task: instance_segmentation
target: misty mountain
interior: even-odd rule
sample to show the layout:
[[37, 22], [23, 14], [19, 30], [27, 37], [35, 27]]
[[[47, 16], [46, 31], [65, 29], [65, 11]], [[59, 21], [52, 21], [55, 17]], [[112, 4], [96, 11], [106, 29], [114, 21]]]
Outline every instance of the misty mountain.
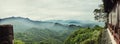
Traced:
[[58, 22], [54, 22], [40, 21], [34, 21], [27, 18], [17, 17], [10, 17], [8, 18], [0, 19], [0, 25], [6, 24], [10, 24], [13, 25], [14, 29], [14, 36], [16, 40], [20, 40], [25, 42], [25, 44], [34, 44], [35, 43], [40, 44], [44, 43], [45, 44], [59, 44], [57, 43], [62, 44], [63, 43], [67, 36], [69, 36], [71, 32], [72, 32], [80, 28], [81, 28], [81, 26], [77, 26], [73, 24], [69, 25], [64, 25]]
[[[75, 24], [68, 25], [64, 25], [58, 22], [54, 22], [42, 21], [34, 21], [27, 18], [17, 17], [8, 17], [10, 18], [5, 18], [0, 20], [0, 24], [2, 25], [3, 24], [12, 24], [14, 27], [14, 32], [23, 32], [28, 29], [34, 28], [43, 29], [48, 29], [59, 32], [67, 30], [73, 30], [73, 28], [74, 27], [77, 28], [78, 26], [78, 28], [82, 26], [73, 25]], [[70, 26], [74, 26], [72, 27]]]
[[96, 25], [102, 26], [103, 27], [104, 26], [104, 22], [91, 21], [87, 20], [81, 21], [83, 20], [47, 20], [49, 21], [45, 21], [48, 22], [59, 23], [65, 25], [72, 25], [72, 24], [77, 26], [86, 27], [94, 27]]
[[90, 21], [85, 21], [71, 20], [54, 20], [42, 21], [38, 21], [30, 20], [29, 18], [17, 17], [7, 17], [9, 18], [0, 19], [0, 25], [7, 24], [12, 24], [14, 28], [14, 36], [16, 40], [20, 40], [24, 42], [26, 43], [24, 44], [63, 44], [64, 40], [68, 37], [67, 36], [71, 35], [69, 34], [79, 29], [85, 27], [83, 28], [88, 27], [94, 27], [94, 25], [100, 25], [98, 23], [94, 22], [93, 23]]

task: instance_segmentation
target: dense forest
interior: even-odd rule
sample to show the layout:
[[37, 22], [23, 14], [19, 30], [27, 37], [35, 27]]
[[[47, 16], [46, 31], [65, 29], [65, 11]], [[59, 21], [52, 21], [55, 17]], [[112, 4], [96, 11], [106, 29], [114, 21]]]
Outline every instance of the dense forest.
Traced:
[[[81, 29], [74, 31], [76, 32], [66, 31], [67, 32], [64, 31], [60, 33], [51, 31], [52, 30], [46, 29], [41, 30], [36, 28], [32, 28], [28, 30], [23, 33], [19, 32], [21, 33], [15, 33], [15, 38], [14, 43], [17, 44], [97, 44], [98, 42], [97, 43], [100, 34], [103, 28], [96, 25], [95, 27], [91, 28], [87, 27], [89, 28], [79, 28]], [[73, 33], [71, 34], [71, 36], [69, 32]]]
[[99, 37], [103, 29], [102, 27], [96, 25], [94, 28], [81, 28], [78, 30], [74, 32], [65, 40], [64, 44], [98, 44]]
[[[15, 43], [19, 42], [22, 42], [22, 44], [25, 44], [23, 43], [28, 44], [63, 44], [64, 41], [69, 34], [70, 31], [64, 31], [60, 33], [61, 32], [55, 32], [51, 30], [47, 29], [42, 29], [32, 28], [24, 32], [19, 32], [15, 33]], [[19, 44], [20, 44], [21, 43], [19, 43]]]

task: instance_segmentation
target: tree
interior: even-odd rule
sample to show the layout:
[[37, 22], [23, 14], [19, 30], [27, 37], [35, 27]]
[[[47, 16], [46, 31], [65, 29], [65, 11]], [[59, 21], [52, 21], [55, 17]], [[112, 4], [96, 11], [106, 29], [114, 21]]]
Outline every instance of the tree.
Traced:
[[104, 6], [105, 5], [101, 4], [99, 5], [99, 9], [96, 9], [93, 11], [95, 16], [94, 18], [96, 18], [94, 19], [100, 22], [105, 22], [105, 27], [106, 29], [109, 21], [108, 17], [109, 15], [108, 14], [104, 12]]
[[104, 12], [104, 8], [103, 4], [100, 4], [98, 9], [96, 9], [93, 11], [95, 16], [95, 18], [94, 16], [95, 20], [99, 21], [106, 22], [107, 18], [107, 14]]

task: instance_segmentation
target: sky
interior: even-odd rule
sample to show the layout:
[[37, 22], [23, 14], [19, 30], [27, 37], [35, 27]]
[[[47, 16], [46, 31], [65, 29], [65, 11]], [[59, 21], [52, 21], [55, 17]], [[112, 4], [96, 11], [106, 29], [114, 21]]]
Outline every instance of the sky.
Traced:
[[94, 21], [94, 16], [93, 11], [96, 7], [97, 8], [99, 7], [97, 6], [103, 2], [100, 0], [0, 0], [0, 18], [13, 17], [11, 16], [18, 17], [22, 17], [29, 18], [33, 20], [90, 20]]

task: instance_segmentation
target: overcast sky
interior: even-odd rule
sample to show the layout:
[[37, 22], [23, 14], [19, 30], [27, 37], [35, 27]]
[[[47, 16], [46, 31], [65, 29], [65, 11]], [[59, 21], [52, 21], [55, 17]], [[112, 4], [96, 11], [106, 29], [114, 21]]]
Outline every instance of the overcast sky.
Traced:
[[33, 20], [70, 20], [68, 19], [75, 20], [94, 20], [93, 10], [96, 8], [98, 8], [98, 6], [101, 2], [102, 4], [101, 0], [0, 0], [0, 18], [4, 18], [13, 16], [18, 17], [20, 16], [21, 17], [29, 18]]

